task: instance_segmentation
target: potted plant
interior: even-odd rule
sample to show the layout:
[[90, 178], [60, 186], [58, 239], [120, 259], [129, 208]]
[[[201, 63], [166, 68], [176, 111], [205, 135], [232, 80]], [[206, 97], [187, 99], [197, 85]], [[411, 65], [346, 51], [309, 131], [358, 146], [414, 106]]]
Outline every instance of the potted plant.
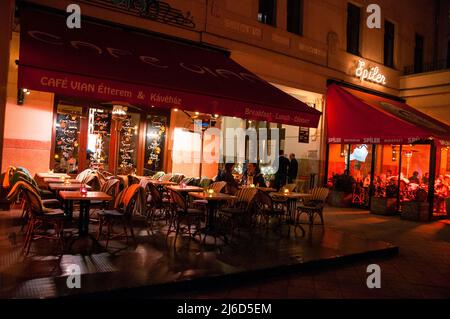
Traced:
[[416, 221], [423, 222], [429, 221], [429, 204], [427, 201], [427, 192], [423, 189], [419, 188], [413, 196], [411, 200], [402, 202], [402, 206], [401, 217], [403, 219]]
[[328, 201], [331, 206], [340, 207], [346, 207], [350, 206], [352, 197], [353, 187], [355, 183], [355, 179], [351, 176], [345, 173], [343, 174], [334, 174], [330, 182], [330, 186], [331, 190]]
[[383, 192], [379, 192], [380, 195], [371, 197], [370, 212], [374, 214], [385, 215], [394, 215], [397, 211], [397, 196], [398, 190], [397, 185], [392, 183], [387, 185]]

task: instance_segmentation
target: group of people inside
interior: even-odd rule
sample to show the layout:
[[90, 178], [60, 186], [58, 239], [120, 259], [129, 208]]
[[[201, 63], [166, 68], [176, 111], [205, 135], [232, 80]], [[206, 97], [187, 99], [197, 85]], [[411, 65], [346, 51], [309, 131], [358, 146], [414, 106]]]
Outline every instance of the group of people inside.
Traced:
[[273, 184], [271, 184], [271, 181], [267, 181], [262, 173], [258, 163], [244, 163], [243, 172], [240, 178], [240, 181], [235, 178], [234, 172], [235, 164], [233, 163], [226, 163], [223, 169], [219, 169], [218, 173], [214, 181], [223, 181], [227, 182], [227, 187], [230, 189], [236, 189], [243, 185], [253, 185], [257, 187], [265, 187], [272, 186], [277, 189], [281, 188], [285, 185], [292, 182], [297, 178], [298, 170], [298, 163], [295, 154], [290, 154], [289, 158], [285, 157], [284, 152], [281, 150], [279, 154], [278, 170], [275, 174]]

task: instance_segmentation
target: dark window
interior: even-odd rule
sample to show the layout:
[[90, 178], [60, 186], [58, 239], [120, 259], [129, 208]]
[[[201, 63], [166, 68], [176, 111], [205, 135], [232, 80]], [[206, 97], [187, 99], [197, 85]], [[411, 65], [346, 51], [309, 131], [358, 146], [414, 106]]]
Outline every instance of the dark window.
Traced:
[[354, 5], [349, 3], [347, 10], [347, 52], [355, 55], [359, 55], [359, 48], [360, 26], [360, 22], [361, 12], [360, 8]]
[[293, 33], [301, 35], [303, 32], [303, 0], [288, 0], [287, 5], [287, 31]]
[[450, 41], [448, 41], [447, 56], [447, 68], [450, 68]]
[[395, 32], [395, 28], [394, 24], [386, 20], [385, 23], [384, 44], [384, 63], [385, 65], [393, 68], [394, 66], [394, 44]]
[[423, 72], [423, 60], [424, 40], [422, 35], [416, 34], [415, 37], [414, 61], [414, 73], [419, 73]]
[[259, 0], [259, 2], [258, 21], [262, 23], [267, 24], [274, 26], [276, 25], [276, 0]]

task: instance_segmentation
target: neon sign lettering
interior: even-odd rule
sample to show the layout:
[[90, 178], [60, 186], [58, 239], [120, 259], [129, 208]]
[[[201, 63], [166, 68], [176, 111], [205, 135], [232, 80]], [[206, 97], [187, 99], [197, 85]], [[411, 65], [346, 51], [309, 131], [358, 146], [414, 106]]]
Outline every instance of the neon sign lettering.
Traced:
[[384, 85], [386, 85], [386, 77], [382, 74], [378, 72], [380, 71], [379, 67], [366, 68], [366, 64], [364, 61], [360, 60], [358, 62], [358, 66], [355, 71], [355, 76], [359, 78], [362, 81], [368, 81], [379, 84]]

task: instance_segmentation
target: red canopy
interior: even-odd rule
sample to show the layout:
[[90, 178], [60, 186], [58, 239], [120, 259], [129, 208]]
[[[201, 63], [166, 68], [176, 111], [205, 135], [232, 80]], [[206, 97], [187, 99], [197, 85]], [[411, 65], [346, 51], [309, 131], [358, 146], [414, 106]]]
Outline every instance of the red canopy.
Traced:
[[432, 118], [401, 102], [356, 90], [342, 87], [336, 84], [328, 86], [326, 114], [328, 143], [359, 144], [410, 144], [422, 140], [433, 138], [440, 144], [446, 144], [450, 142], [450, 127]]
[[167, 108], [176, 107], [194, 111], [288, 124], [306, 127], [317, 127], [321, 113], [271, 85], [235, 62], [222, 52], [151, 36], [141, 33], [103, 25], [90, 21], [84, 17], [81, 23], [81, 29], [69, 29], [66, 24], [66, 16], [25, 8], [21, 14], [21, 30], [19, 68], [19, 87], [28, 89], [52, 92], [66, 96], [84, 97], [101, 101], [122, 101], [146, 107], [154, 106]]

